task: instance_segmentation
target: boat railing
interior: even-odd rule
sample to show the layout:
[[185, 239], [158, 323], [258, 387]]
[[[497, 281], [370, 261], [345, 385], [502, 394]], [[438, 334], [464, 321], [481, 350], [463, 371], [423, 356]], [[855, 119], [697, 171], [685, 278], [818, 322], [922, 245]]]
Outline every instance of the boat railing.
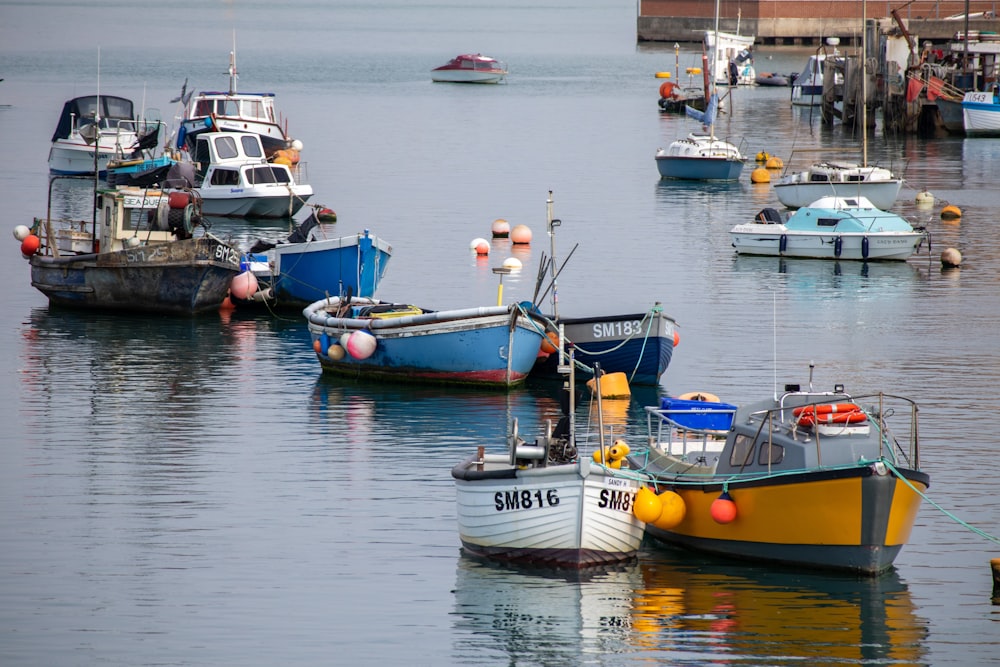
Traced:
[[698, 454], [705, 457], [720, 452], [736, 411], [734, 406], [714, 407], [712, 403], [705, 402], [705, 408], [676, 409], [653, 406], [646, 406], [648, 432], [651, 446], [658, 443], [668, 455], [685, 457]]
[[794, 438], [798, 433], [815, 439], [818, 458], [821, 452], [820, 446], [824, 437], [820, 429], [808, 430], [799, 425], [793, 410], [833, 404], [854, 404], [867, 415], [869, 424], [875, 428], [880, 435], [879, 453], [881, 457], [919, 469], [919, 458], [918, 405], [912, 400], [903, 396], [881, 393], [853, 395], [842, 392], [811, 393], [803, 399], [803, 395], [792, 392], [781, 396], [778, 407], [749, 413], [747, 423], [759, 422], [760, 426], [756, 440], [760, 439], [765, 429], [767, 438], [776, 430], [791, 431]]

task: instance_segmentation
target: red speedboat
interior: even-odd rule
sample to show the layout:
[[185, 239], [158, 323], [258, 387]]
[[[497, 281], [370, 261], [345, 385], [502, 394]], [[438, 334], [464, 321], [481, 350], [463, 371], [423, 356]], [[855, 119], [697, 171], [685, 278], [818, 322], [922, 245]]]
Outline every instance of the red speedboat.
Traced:
[[432, 70], [432, 82], [477, 83], [500, 83], [504, 81], [507, 74], [507, 69], [505, 63], [481, 54], [463, 54], [457, 56], [446, 64]]

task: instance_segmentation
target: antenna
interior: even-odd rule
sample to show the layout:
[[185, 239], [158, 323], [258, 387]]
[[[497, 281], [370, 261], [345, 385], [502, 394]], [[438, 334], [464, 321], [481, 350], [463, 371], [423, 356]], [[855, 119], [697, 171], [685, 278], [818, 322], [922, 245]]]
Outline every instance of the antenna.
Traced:
[[776, 292], [772, 290], [772, 319], [773, 323], [772, 340], [773, 370], [774, 401], [778, 401], [777, 365], [777, 357], [776, 308]]

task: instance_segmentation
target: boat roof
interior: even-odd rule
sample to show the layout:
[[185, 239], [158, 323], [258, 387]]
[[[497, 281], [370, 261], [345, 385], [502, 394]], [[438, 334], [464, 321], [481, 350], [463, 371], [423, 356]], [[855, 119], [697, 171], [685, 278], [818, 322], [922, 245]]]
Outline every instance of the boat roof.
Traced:
[[913, 228], [902, 216], [890, 211], [884, 211], [875, 207], [866, 197], [860, 196], [839, 197], [835, 196], [825, 196], [813, 202], [810, 206], [800, 208], [789, 217], [784, 225], [790, 230], [800, 230], [832, 232], [863, 232], [867, 233], [886, 232], [913, 232]]
[[275, 93], [271, 92], [243, 92], [215, 91], [199, 91], [198, 97], [208, 96], [237, 97], [276, 97]]
[[[73, 118], [80, 119], [94, 118], [98, 108], [98, 98], [97, 94], [77, 97], [65, 102], [54, 134], [51, 141], [68, 138], [72, 129]], [[124, 120], [130, 120], [134, 119], [133, 102], [129, 99], [124, 97], [100, 94], [100, 109], [98, 114], [101, 119]]]

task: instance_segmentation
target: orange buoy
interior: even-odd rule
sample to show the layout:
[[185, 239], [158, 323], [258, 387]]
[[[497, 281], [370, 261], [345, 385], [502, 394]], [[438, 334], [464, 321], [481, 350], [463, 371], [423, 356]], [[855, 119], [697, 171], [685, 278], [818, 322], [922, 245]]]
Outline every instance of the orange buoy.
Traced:
[[713, 520], [720, 524], [728, 524], [735, 520], [737, 516], [737, 508], [735, 503], [727, 492], [724, 491], [712, 504], [710, 508], [710, 513]]
[[775, 156], [771, 156], [766, 160], [765, 165], [766, 169], [780, 169], [784, 167], [783, 162], [780, 157]]
[[751, 173], [751, 182], [756, 184], [759, 183], [770, 183], [771, 179], [770, 174], [766, 167], [756, 167]]
[[316, 353], [320, 355], [322, 348], [321, 340], [318, 338], [313, 341], [313, 348]]
[[244, 271], [233, 278], [230, 287], [230, 292], [235, 298], [243, 300], [249, 299], [258, 289], [258, 281], [255, 275], [249, 271]]
[[675, 330], [673, 336], [673, 347], [675, 347], [676, 348], [679, 344], [680, 336], [679, 338], [679, 333]]
[[21, 252], [25, 257], [29, 257], [37, 253], [40, 247], [40, 238], [36, 235], [30, 234], [25, 237], [21, 243]]
[[541, 350], [546, 353], [549, 354], [555, 353], [558, 349], [559, 341], [559, 337], [557, 333], [551, 331], [546, 333], [546, 337], [542, 339], [541, 346]]
[[665, 81], [659, 88], [659, 95], [663, 98], [671, 97], [676, 87], [675, 83], [669, 81]]
[[505, 238], [509, 237], [511, 229], [509, 222], [503, 218], [498, 218], [491, 224], [491, 231], [494, 238]]

